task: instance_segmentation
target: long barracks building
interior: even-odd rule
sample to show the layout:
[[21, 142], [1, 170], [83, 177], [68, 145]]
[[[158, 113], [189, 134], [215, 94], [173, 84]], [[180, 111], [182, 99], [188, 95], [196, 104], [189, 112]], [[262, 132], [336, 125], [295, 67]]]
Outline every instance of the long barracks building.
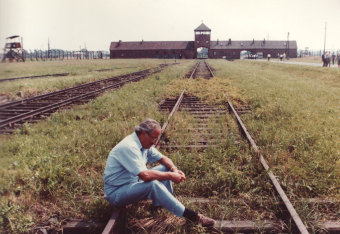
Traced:
[[296, 41], [283, 41], [263, 40], [259, 41], [254, 39], [249, 41], [234, 41], [230, 39], [226, 41], [211, 41], [211, 30], [203, 22], [199, 27], [194, 30], [195, 37], [195, 41], [147, 41], [125, 42], [121, 41], [115, 42], [111, 42], [110, 49], [110, 58], [180, 58], [186, 59], [205, 58], [215, 58], [238, 59], [244, 54], [257, 54], [267, 58], [267, 54], [271, 54], [271, 57], [277, 57], [281, 54], [286, 54], [287, 57], [293, 58], [297, 58], [297, 45]]

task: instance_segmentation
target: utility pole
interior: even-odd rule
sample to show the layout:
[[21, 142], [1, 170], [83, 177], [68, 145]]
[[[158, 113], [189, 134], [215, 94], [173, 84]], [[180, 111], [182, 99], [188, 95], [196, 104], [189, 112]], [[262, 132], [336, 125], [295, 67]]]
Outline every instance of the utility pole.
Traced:
[[50, 58], [50, 42], [48, 37], [48, 51], [47, 58]]
[[326, 40], [326, 32], [327, 26], [327, 22], [325, 22], [325, 28], [324, 41], [324, 54], [325, 54]]
[[287, 54], [287, 61], [289, 58], [289, 33], [288, 31], [287, 38], [287, 49], [288, 47]]
[[23, 37], [21, 37], [21, 44], [22, 54], [23, 62], [25, 62], [25, 57], [23, 56], [25, 56], [24, 52], [23, 41]]

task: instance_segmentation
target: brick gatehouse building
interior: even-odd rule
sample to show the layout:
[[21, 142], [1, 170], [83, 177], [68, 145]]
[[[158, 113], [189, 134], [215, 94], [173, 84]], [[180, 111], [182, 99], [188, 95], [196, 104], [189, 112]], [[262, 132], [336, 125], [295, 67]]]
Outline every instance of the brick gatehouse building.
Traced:
[[268, 54], [275, 58], [284, 53], [288, 57], [293, 58], [297, 58], [297, 45], [296, 41], [283, 41], [265, 40], [235, 41], [231, 39], [225, 41], [211, 41], [211, 30], [203, 23], [194, 30], [195, 37], [195, 41], [144, 41], [124, 42], [126, 41], [111, 42], [110, 49], [110, 58], [173, 58], [184, 59], [207, 58], [239, 59], [244, 55], [248, 56], [250, 54], [254, 55], [256, 54], [260, 57], [267, 57]]

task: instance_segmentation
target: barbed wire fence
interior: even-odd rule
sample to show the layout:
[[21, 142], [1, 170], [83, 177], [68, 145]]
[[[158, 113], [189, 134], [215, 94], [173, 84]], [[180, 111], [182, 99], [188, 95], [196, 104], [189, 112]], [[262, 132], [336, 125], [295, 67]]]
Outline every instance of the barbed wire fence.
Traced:
[[[298, 50], [298, 57], [302, 57], [315, 56], [319, 56], [321, 57], [324, 52], [323, 50]], [[329, 52], [327, 53], [338, 55], [340, 53], [340, 49], [336, 49], [338, 50], [326, 50], [326, 52]]]
[[[95, 51], [81, 50], [77, 51], [59, 50], [55, 49], [57, 50], [23, 50], [23, 58], [27, 61], [42, 61], [63, 60], [80, 60], [101, 59], [110, 59], [110, 55], [109, 51]], [[1, 58], [5, 55], [4, 54], [0, 54], [0, 58]]]

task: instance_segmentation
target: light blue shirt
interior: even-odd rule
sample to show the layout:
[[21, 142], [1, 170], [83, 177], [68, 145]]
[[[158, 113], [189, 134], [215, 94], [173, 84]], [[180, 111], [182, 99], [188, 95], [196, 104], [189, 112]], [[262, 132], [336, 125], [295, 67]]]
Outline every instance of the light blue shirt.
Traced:
[[149, 149], [144, 149], [141, 144], [139, 138], [135, 132], [130, 135], [126, 137], [113, 148], [110, 152], [107, 160], [105, 169], [104, 174], [104, 191], [105, 195], [109, 195], [121, 186], [123, 185], [137, 182], [139, 179], [138, 174], [147, 169], [146, 164], [148, 161], [150, 164], [160, 160], [163, 156], [156, 148], [152, 147]]

